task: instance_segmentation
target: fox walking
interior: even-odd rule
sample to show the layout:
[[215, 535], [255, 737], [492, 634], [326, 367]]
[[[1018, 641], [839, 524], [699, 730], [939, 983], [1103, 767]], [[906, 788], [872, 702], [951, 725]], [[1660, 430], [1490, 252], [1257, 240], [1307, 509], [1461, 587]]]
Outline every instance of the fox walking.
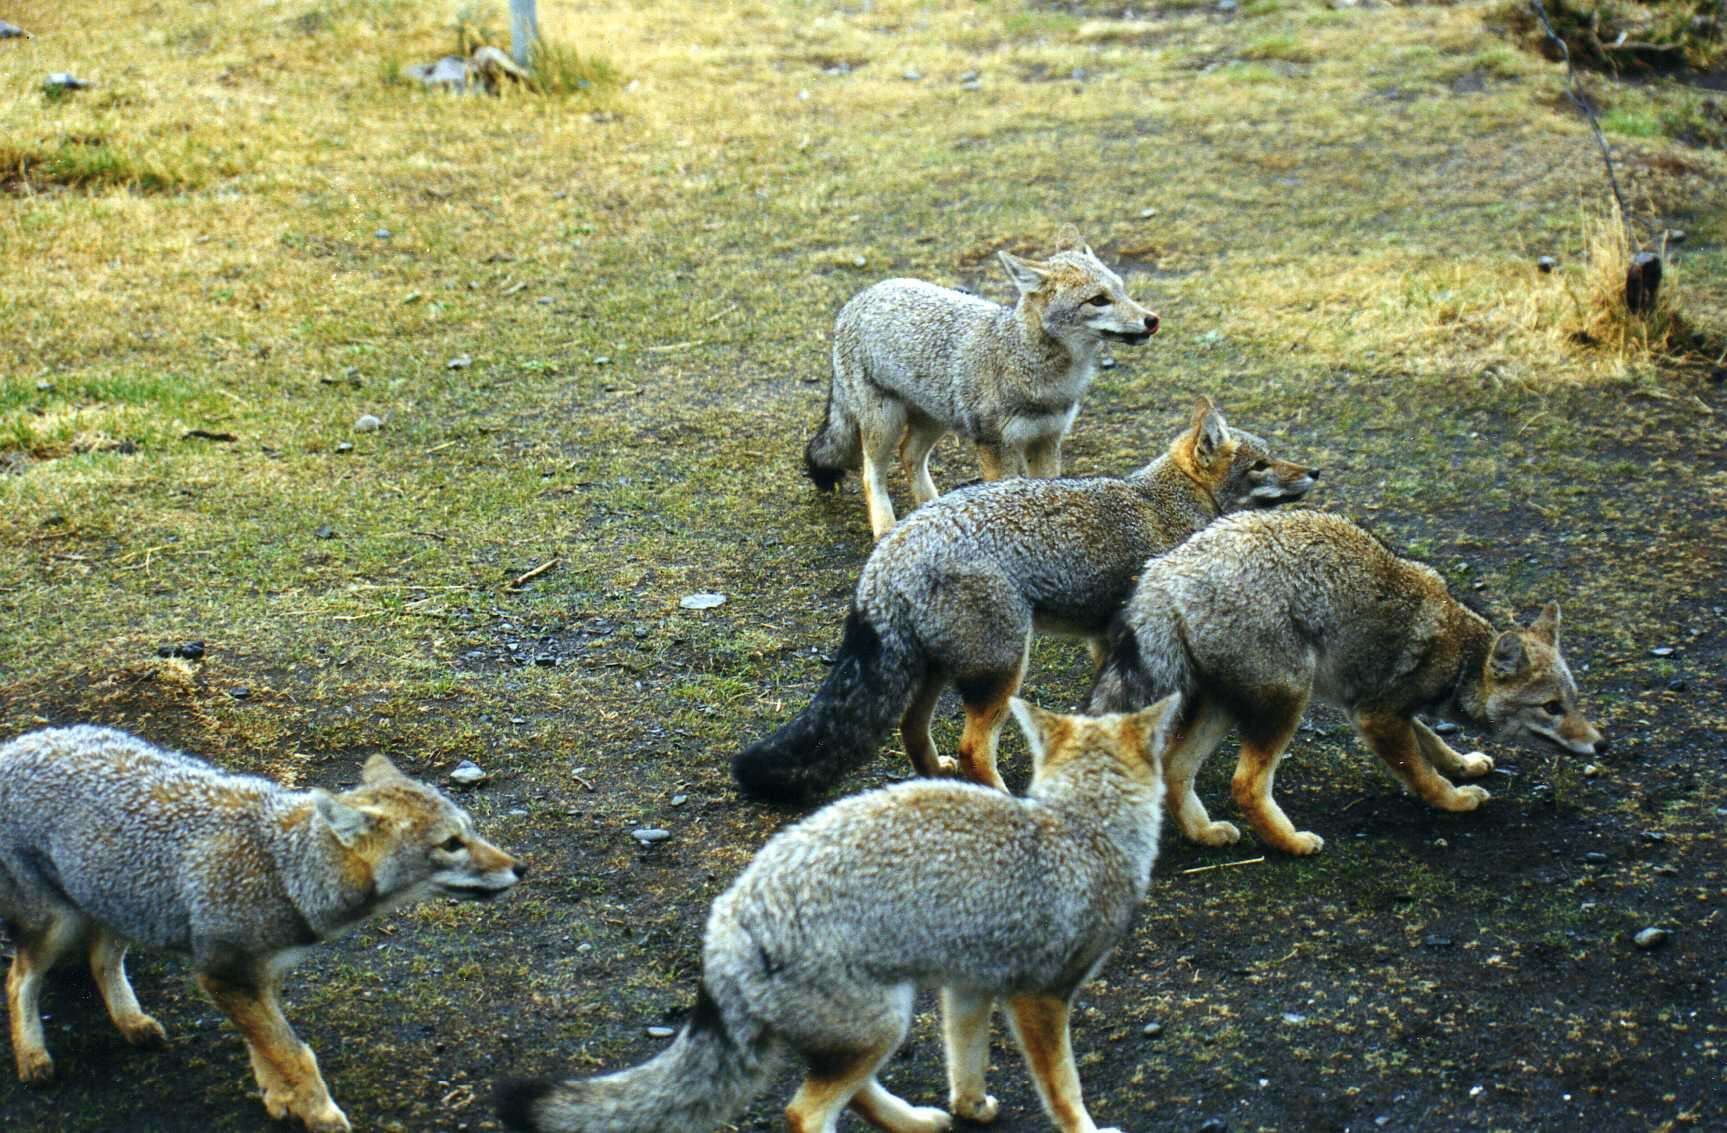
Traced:
[[350, 1124], [331, 1098], [312, 1051], [295, 1036], [276, 999], [281, 975], [302, 951], [387, 908], [426, 894], [486, 898], [510, 889], [525, 871], [513, 858], [478, 836], [468, 815], [435, 790], [404, 776], [381, 754], [366, 762], [362, 786], [337, 796], [320, 790], [293, 793], [263, 779], [222, 773], [204, 763], [113, 729], [83, 726], [36, 731], [0, 747], [0, 912], [17, 946], [6, 984], [12, 1049], [23, 1081], [45, 1081], [54, 1070], [41, 1027], [39, 1000], [44, 974], [76, 949], [84, 952], [114, 1024], [131, 1044], [150, 1045], [165, 1040], [163, 1027], [141, 1009], [122, 967], [130, 943], [190, 951], [200, 986], [242, 1032], [269, 1115], [298, 1117], [313, 1133], [345, 1133]]
[[1212, 846], [1236, 842], [1240, 832], [1229, 822], [1213, 822], [1192, 788], [1196, 773], [1233, 723], [1242, 744], [1232, 784], [1233, 799], [1266, 844], [1289, 854], [1312, 854], [1323, 848], [1321, 836], [1296, 829], [1270, 795], [1275, 771], [1311, 698], [1348, 710], [1361, 737], [1411, 791], [1440, 810], [1471, 811], [1490, 797], [1479, 785], [1455, 786], [1450, 780], [1485, 776], [1494, 764], [1483, 752], [1457, 753], [1415, 716], [1419, 712], [1490, 728], [1503, 738], [1537, 738], [1576, 755], [1604, 751], [1606, 741], [1579, 709], [1577, 687], [1559, 649], [1560, 610], [1550, 603], [1529, 626], [1496, 631], [1487, 619], [1453, 598], [1435, 570], [1398, 556], [1345, 517], [1311, 511], [1234, 516], [1220, 521], [1166, 556], [1147, 563], [1119, 624], [1090, 700], [1092, 711], [1119, 711], [1180, 690], [1184, 707], [1166, 759], [1171, 815], [1188, 839]]
[[[1103, 636], [1148, 556], [1166, 552], [1225, 512], [1273, 506], [1303, 496], [1319, 472], [1275, 457], [1263, 439], [1230, 426], [1209, 399], [1200, 400], [1190, 425], [1156, 461], [1124, 478], [1018, 479], [964, 488], [918, 510], [877, 546], [862, 572], [834, 667], [808, 707], [779, 730], [736, 756], [733, 771], [746, 794], [773, 801], [798, 802], [830, 786], [874, 752], [896, 719], [913, 765], [924, 776], [961, 771], [976, 783], [1001, 786], [994, 755], [1008, 700], [1021, 686], [1033, 630], [1087, 637], [1100, 657]], [[936, 754], [928, 729], [938, 697], [950, 682], [957, 686], [966, 712], [958, 762]]]
[[954, 430], [975, 443], [986, 480], [1016, 475], [1059, 476], [1060, 446], [1092, 378], [1101, 342], [1108, 340], [1137, 345], [1149, 340], [1158, 328], [1158, 316], [1130, 298], [1121, 279], [1073, 234], [1064, 248], [1042, 263], [999, 252], [999, 258], [1020, 296], [1013, 308], [915, 279], [888, 279], [856, 295], [839, 313], [834, 332], [832, 381], [823, 423], [806, 448], [806, 471], [818, 488], [830, 491], [847, 470], [860, 470], [872, 534], [880, 540], [896, 523], [885, 477], [896, 453], [920, 506], [938, 496], [928, 469], [928, 455], [943, 435]]
[[920, 780], [845, 798], [773, 837], [711, 910], [697, 1004], [681, 1033], [661, 1055], [633, 1069], [583, 1081], [508, 1083], [500, 1090], [501, 1116], [513, 1128], [562, 1133], [702, 1133], [727, 1120], [765, 1088], [783, 1053], [803, 1059], [809, 1073], [786, 1112], [792, 1133], [834, 1133], [839, 1113], [848, 1106], [872, 1124], [895, 1133], [939, 1133], [952, 1125], [949, 1112], [910, 1105], [884, 1088], [875, 1076], [906, 1035], [918, 986], [941, 986], [951, 1115], [989, 1122], [999, 1108], [984, 1087], [992, 1000], [1001, 997], [1045, 1108], [1062, 1133], [1098, 1133], [1083, 1103], [1067, 1028], [1072, 1000], [1122, 938], [1147, 888], [1158, 845], [1163, 778], [1159, 762], [1175, 697], [1136, 714], [1101, 718], [1059, 716], [1013, 701], [1036, 761], [1032, 784], [1023, 799], [968, 783]]

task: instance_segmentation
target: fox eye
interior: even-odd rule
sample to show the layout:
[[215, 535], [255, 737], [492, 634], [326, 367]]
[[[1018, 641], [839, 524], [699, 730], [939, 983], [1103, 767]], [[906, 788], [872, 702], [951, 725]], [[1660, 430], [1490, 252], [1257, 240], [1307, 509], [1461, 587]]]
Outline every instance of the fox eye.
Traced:
[[1555, 699], [1547, 702], [1542, 706], [1544, 712], [1551, 716], [1560, 716], [1564, 715], [1564, 706], [1562, 701]]
[[439, 849], [447, 853], [455, 853], [464, 848], [464, 840], [458, 835], [452, 835], [438, 846]]
[[1251, 466], [1251, 470], [1257, 472], [1266, 470], [1269, 466], [1268, 462], [1264, 460], [1257, 460]]
[[1101, 307], [1109, 305], [1111, 301], [1107, 294], [1101, 293], [1085, 301], [1088, 306]]

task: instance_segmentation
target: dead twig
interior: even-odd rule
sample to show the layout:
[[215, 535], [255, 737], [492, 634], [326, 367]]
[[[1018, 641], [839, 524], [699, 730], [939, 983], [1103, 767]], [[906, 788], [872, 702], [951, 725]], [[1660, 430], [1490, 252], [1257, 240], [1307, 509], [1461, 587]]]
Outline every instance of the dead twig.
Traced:
[[1254, 858], [1190, 868], [1180, 872], [1184, 875], [1192, 875], [1222, 869], [1231, 868], [1262, 863], [1267, 859], [1263, 855]]
[[513, 591], [522, 589], [527, 583], [553, 569], [561, 563], [561, 559], [553, 558], [514, 578], [504, 589]]

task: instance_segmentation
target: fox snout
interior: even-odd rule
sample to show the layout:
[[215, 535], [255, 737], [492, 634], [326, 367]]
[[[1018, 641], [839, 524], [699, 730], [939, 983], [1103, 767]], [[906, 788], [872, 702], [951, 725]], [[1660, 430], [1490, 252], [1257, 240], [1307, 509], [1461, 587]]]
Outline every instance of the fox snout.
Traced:
[[476, 838], [467, 845], [467, 861], [462, 865], [445, 868], [431, 878], [437, 889], [446, 895], [465, 899], [490, 900], [512, 888], [528, 874], [528, 864], [490, 844]]
[[1129, 345], [1139, 345], [1145, 343], [1158, 331], [1160, 324], [1159, 316], [1153, 312], [1147, 312], [1142, 321], [1140, 330], [1108, 330], [1103, 332], [1105, 337]]

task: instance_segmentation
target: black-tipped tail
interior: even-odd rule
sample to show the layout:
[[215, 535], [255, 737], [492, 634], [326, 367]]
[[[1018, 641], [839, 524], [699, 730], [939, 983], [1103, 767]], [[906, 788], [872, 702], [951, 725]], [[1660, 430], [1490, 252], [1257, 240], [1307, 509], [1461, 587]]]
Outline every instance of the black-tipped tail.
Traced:
[[497, 1084], [494, 1101], [495, 1108], [500, 1120], [508, 1129], [533, 1132], [540, 1128], [535, 1122], [534, 1114], [537, 1106], [556, 1089], [556, 1083], [547, 1079], [506, 1079]]
[[927, 665], [919, 652], [892, 635], [885, 639], [855, 608], [847, 618], [841, 647], [827, 679], [806, 709], [770, 736], [742, 751], [733, 761], [734, 774], [744, 794], [774, 803], [801, 803], [829, 787], [872, 755], [905, 708]]
[[861, 465], [861, 442], [858, 427], [841, 406], [837, 406], [831, 385], [823, 422], [807, 444], [805, 452], [805, 472], [820, 492], [832, 491], [848, 471]]
[[1109, 629], [1105, 660], [1097, 675], [1088, 700], [1087, 711], [1095, 715], [1136, 711], [1150, 705], [1173, 692], [1186, 692], [1179, 679], [1169, 680], [1171, 674], [1154, 671], [1144, 663], [1137, 632], [1119, 615]]

